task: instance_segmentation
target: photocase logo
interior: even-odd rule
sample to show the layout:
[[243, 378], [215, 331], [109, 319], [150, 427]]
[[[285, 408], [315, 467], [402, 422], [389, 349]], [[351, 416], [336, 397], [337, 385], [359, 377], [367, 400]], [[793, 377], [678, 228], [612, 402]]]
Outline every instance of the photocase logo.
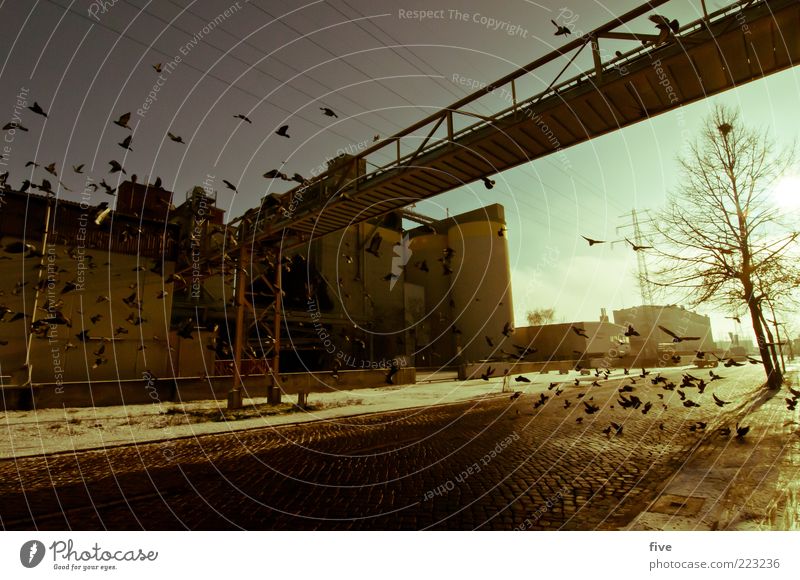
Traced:
[[409, 261], [412, 253], [408, 234], [405, 234], [400, 241], [394, 246], [390, 277], [390, 291], [392, 290], [395, 284], [400, 277], [404, 268]]
[[30, 540], [23, 544], [20, 550], [20, 560], [23, 566], [27, 568], [33, 568], [40, 564], [45, 555], [45, 547], [42, 542], [35, 540]]

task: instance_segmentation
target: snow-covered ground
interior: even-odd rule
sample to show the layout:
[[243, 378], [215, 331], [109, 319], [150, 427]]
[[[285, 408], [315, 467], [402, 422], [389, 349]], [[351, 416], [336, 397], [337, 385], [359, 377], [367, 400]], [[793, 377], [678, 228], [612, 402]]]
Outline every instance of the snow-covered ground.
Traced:
[[[225, 400], [90, 408], [67, 408], [8, 412], [0, 415], [0, 458], [17, 457], [144, 442], [319, 420], [334, 420], [340, 417], [402, 409], [423, 407], [502, 395], [504, 378], [462, 381], [452, 380], [424, 382], [428, 376], [418, 375], [418, 384], [308, 395], [308, 409], [300, 409], [293, 405], [293, 398], [286, 396], [281, 407], [268, 406], [265, 399], [247, 399], [243, 411], [227, 412]], [[532, 373], [527, 375], [531, 383], [517, 382], [509, 376], [505, 391], [537, 392], [553, 381], [572, 382], [578, 373], [543, 375]], [[454, 378], [451, 372], [445, 378]]]

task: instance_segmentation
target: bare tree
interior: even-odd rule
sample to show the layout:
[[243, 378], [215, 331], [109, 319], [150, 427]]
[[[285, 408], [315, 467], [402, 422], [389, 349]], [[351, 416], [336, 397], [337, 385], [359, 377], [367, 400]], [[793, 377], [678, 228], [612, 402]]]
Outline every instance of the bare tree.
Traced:
[[681, 184], [652, 222], [648, 236], [657, 267], [650, 274], [648, 282], [661, 289], [685, 293], [684, 299], [693, 305], [712, 304], [737, 314], [743, 309], [749, 314], [769, 386], [776, 389], [782, 382], [782, 376], [770, 330], [765, 324], [764, 305], [785, 304], [795, 299], [800, 272], [797, 266], [798, 234], [782, 222], [780, 210], [769, 200], [770, 189], [796, 159], [794, 148], [778, 151], [767, 134], [745, 127], [735, 111], [723, 106], [717, 106], [706, 122], [701, 134], [686, 156], [679, 159], [682, 176]]
[[552, 323], [555, 317], [555, 312], [554, 308], [536, 308], [538, 309], [531, 310], [527, 312], [527, 321], [530, 326], [538, 326]]

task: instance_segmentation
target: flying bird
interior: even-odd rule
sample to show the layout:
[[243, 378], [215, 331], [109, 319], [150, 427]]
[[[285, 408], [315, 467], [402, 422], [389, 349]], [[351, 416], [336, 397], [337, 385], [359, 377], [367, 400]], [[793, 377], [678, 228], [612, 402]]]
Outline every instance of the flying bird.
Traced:
[[118, 120], [114, 121], [114, 125], [115, 124], [126, 129], [131, 130], [131, 127], [128, 125], [131, 115], [130, 111], [120, 116]]
[[678, 32], [680, 28], [679, 22], [676, 19], [670, 20], [664, 16], [655, 14], [649, 16], [649, 20], [654, 23], [656, 27], [659, 31], [659, 35], [655, 44], [660, 45], [666, 43], [674, 33]]
[[332, 109], [325, 107], [321, 107], [320, 109], [326, 116], [338, 118], [338, 116]]
[[483, 177], [481, 178], [486, 189], [490, 190], [494, 187], [495, 183], [495, 181], [490, 179], [487, 177]]
[[730, 403], [730, 402], [722, 400], [712, 393], [712, 397], [715, 403], [718, 407], [722, 407], [725, 405]]
[[599, 244], [606, 243], [605, 241], [592, 239], [585, 236], [581, 235], [582, 238], [587, 241], [590, 247], [594, 245]]
[[584, 329], [574, 326], [570, 326], [571, 330], [577, 335], [586, 338], [590, 338]]
[[633, 326], [629, 324], [627, 329], [624, 334], [624, 336], [628, 337], [635, 336], [640, 336], [640, 333], [635, 330]]
[[120, 172], [120, 171], [124, 174], [126, 174], [126, 172], [119, 162], [118, 163], [116, 160], [112, 160], [108, 162], [111, 167], [109, 173], [113, 173]]
[[272, 179], [279, 178], [285, 181], [289, 181], [290, 179], [286, 174], [281, 172], [276, 169], [273, 169], [263, 174], [263, 178]]
[[153, 68], [157, 73], [161, 73], [162, 71], [162, 63], [157, 63], [153, 65], [151, 65]]
[[571, 34], [571, 30], [566, 26], [562, 26], [557, 23], [551, 19], [551, 23], [556, 27], [555, 36], [567, 36]]
[[639, 251], [648, 249], [652, 249], [652, 246], [643, 246], [637, 245], [630, 241], [629, 239], [625, 238], [628, 243], [629, 244], [630, 244], [633, 250], [638, 252]]
[[237, 187], [227, 180], [223, 179], [223, 182], [227, 188], [235, 192], [237, 192]]
[[185, 144], [181, 136], [179, 136], [175, 135], [168, 131], [167, 135], [172, 141], [177, 143], [184, 144]]
[[662, 326], [657, 327], [664, 332], [672, 337], [672, 342], [679, 343], [685, 341], [700, 340], [700, 337], [694, 337], [690, 336], [686, 337], [682, 337], [676, 334], [670, 330]]
[[252, 124], [252, 121], [246, 116], [242, 114], [237, 114], [233, 116], [235, 117], [233, 118], [237, 118], [250, 124]]
[[3, 126], [3, 131], [15, 130], [19, 129], [19, 130], [27, 132], [29, 130], [28, 129], [19, 123], [15, 122], [12, 121]]
[[132, 136], [128, 135], [122, 142], [118, 143], [119, 146], [129, 151], [133, 151], [131, 147], [130, 146], [132, 140]]
[[33, 105], [28, 107], [31, 111], [44, 117], [47, 118], [47, 114], [36, 101], [35, 101]]
[[528, 383], [532, 382], [528, 378], [521, 375], [515, 378], [515, 381], [518, 382]]
[[283, 137], [290, 138], [290, 136], [288, 133], [289, 126], [287, 125], [282, 125], [275, 133], [278, 135]]

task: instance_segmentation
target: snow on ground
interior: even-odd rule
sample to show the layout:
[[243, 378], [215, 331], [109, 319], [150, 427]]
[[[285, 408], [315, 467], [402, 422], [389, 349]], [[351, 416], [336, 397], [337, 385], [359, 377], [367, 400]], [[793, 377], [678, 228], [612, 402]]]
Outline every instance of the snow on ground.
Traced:
[[[127, 406], [47, 409], [0, 413], [0, 458], [19, 457], [152, 441], [320, 420], [333, 420], [342, 417], [451, 403], [502, 395], [504, 389], [502, 377], [481, 380], [457, 381], [453, 372], [427, 376], [420, 373], [417, 384], [308, 395], [308, 408], [301, 409], [292, 404], [293, 397], [284, 396], [284, 403], [278, 407], [266, 405], [266, 399], [247, 399], [243, 410], [228, 412], [226, 400], [211, 400], [186, 403], [160, 403]], [[539, 392], [552, 381], [573, 382], [578, 373], [564, 375], [530, 374], [525, 375], [532, 383], [515, 382], [512, 376], [508, 378], [505, 391]]]

